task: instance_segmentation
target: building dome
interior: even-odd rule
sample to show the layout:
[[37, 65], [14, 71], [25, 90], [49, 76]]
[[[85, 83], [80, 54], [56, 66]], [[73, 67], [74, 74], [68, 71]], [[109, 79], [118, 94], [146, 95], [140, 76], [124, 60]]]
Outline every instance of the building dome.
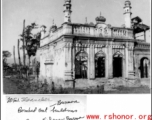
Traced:
[[57, 26], [56, 25], [52, 25], [50, 28], [50, 33], [52, 31], [53, 32], [57, 30]]
[[106, 19], [103, 15], [102, 17], [100, 12], [100, 16], [96, 17], [96, 19], [95, 19], [97, 23], [101, 23], [102, 21], [102, 23], [106, 21]]
[[98, 16], [100, 17], [96, 17], [96, 21], [105, 22], [106, 20], [107, 19], [102, 16]]

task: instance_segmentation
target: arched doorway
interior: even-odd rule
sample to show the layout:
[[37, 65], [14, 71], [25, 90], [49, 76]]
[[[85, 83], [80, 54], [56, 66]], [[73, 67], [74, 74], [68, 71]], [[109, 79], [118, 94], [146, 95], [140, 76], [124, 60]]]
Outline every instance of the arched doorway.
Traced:
[[149, 67], [148, 63], [149, 65], [148, 61], [149, 62], [148, 58], [145, 58], [145, 57], [141, 59], [140, 62], [140, 66], [141, 78], [148, 78], [148, 65]]
[[98, 78], [105, 77], [105, 54], [102, 52], [98, 52], [95, 56], [95, 77], [97, 78], [100, 77]]
[[81, 51], [77, 53], [75, 59], [75, 77], [76, 79], [81, 78], [82, 78], [86, 79], [88, 75], [87, 76], [88, 66], [88, 55], [85, 51]]
[[122, 75], [123, 71], [122, 73], [123, 67], [122, 68], [123, 64], [123, 55], [119, 52], [118, 52], [114, 54], [113, 57], [113, 77], [122, 77]]

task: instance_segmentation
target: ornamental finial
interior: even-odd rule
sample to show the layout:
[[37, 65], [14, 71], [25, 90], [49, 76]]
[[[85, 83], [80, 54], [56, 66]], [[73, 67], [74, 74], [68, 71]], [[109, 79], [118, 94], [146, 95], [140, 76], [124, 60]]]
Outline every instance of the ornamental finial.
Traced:
[[54, 25], [54, 20], [53, 18], [52, 24]]
[[86, 24], [87, 22], [87, 16], [86, 18]]

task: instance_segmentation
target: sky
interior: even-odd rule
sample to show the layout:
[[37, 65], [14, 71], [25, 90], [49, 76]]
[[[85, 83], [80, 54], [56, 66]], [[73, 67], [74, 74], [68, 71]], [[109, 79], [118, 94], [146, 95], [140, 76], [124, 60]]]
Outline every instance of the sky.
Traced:
[[[54, 19], [54, 23], [59, 27], [63, 23], [64, 19], [63, 8], [64, 0], [2, 0], [2, 50], [7, 50], [11, 52], [12, 54], [13, 50], [13, 46], [16, 46], [16, 58], [17, 56], [17, 41], [20, 37], [18, 36], [22, 33], [23, 25], [23, 21], [25, 18], [25, 24], [28, 25], [34, 22], [36, 22], [39, 26], [43, 25], [47, 26], [47, 30], [50, 30], [49, 29], [52, 24], [53, 19]], [[120, 27], [124, 22], [123, 9], [125, 0], [72, 0], [72, 15], [71, 17], [72, 23], [85, 23], [85, 19], [87, 16], [87, 20], [89, 24], [91, 22], [95, 23], [95, 18], [100, 15], [100, 13], [106, 18], [106, 22], [107, 24], [111, 24], [113, 26]], [[131, 1], [132, 11], [132, 17], [140, 16], [139, 17], [143, 19], [143, 23], [150, 26], [150, 0], [129, 0]], [[150, 38], [150, 31], [148, 31], [147, 34], [147, 39], [149, 42]], [[11, 57], [13, 58], [13, 54]]]

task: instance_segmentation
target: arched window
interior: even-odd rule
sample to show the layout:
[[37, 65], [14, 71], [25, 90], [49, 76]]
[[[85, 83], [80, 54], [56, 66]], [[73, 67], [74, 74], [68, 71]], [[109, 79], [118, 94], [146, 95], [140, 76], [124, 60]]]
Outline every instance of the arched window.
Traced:
[[116, 52], [113, 56], [113, 77], [122, 77], [122, 73], [124, 72], [122, 72], [123, 68], [123, 58], [122, 60], [123, 56], [122, 53], [118, 52]]
[[102, 77], [105, 77], [105, 55], [102, 51], [98, 51], [100, 52], [96, 53], [95, 58], [95, 77], [100, 77], [98, 78]]
[[87, 78], [88, 64], [88, 54], [86, 52], [81, 50], [81, 51], [76, 54], [75, 59], [75, 76], [77, 79], [80, 78]]
[[149, 62], [148, 58], [144, 57], [140, 60], [140, 67], [139, 67], [141, 75], [141, 78], [148, 78], [148, 74], [149, 72], [148, 68], [149, 66]]

